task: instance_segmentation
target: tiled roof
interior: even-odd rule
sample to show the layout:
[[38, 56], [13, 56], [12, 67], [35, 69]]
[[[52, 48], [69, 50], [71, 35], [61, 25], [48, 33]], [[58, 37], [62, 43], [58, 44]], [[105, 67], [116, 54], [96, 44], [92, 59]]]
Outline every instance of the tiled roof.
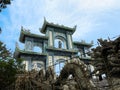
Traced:
[[18, 48], [16, 48], [14, 55], [14, 57], [18, 58], [20, 55], [24, 54], [25, 55], [29, 55], [42, 56], [46, 56], [48, 54], [44, 53], [40, 53], [31, 51], [27, 51], [21, 50]]
[[47, 21], [46, 20], [45, 18], [44, 23], [40, 31], [42, 31], [40, 32], [45, 34], [46, 32], [46, 27], [48, 26], [58, 28], [64, 29], [69, 31], [73, 33], [75, 32], [76, 28], [76, 26], [75, 26], [72, 28], [62, 25], [51, 23], [50, 23]]
[[25, 39], [25, 37], [28, 37], [35, 38], [43, 40], [47, 40], [49, 38], [47, 36], [37, 35], [39, 34], [34, 34], [30, 32], [25, 30], [22, 28], [21, 27], [21, 31], [19, 40], [24, 43]]
[[82, 46], [80, 45], [84, 46], [89, 47], [93, 46], [92, 43], [81, 42], [75, 41], [73, 43], [74, 45], [78, 45]]
[[54, 51], [66, 52], [71, 53], [77, 53], [79, 51], [73, 50], [63, 49], [51, 47], [46, 47], [46, 49]]

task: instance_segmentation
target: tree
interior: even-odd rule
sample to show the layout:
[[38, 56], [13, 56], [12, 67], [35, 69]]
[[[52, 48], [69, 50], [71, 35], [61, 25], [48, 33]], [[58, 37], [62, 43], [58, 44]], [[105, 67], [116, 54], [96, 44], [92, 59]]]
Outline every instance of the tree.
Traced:
[[13, 0], [0, 0], [0, 13], [2, 10], [3, 9], [7, 7], [7, 5], [11, 4], [11, 1]]
[[[98, 72], [99, 70], [100, 74], [106, 74], [109, 82], [111, 86], [112, 84], [113, 88], [112, 90], [120, 90], [119, 85], [120, 79], [120, 37], [119, 37], [114, 40], [110, 40], [110, 39], [108, 40], [98, 39], [99, 46], [96, 46], [98, 47], [92, 49], [92, 52], [91, 57], [95, 59], [96, 62], [94, 64], [96, 67], [96, 71], [95, 69], [94, 74], [97, 70]], [[117, 84], [118, 86], [116, 86]]]
[[0, 90], [3, 89], [8, 86], [14, 82], [16, 78], [16, 74], [17, 74], [20, 68], [21, 66], [22, 68], [22, 63], [21, 65], [22, 59], [17, 59], [17, 60], [12, 57], [12, 52], [11, 54], [10, 50], [7, 49], [5, 44], [3, 44], [0, 40]]
[[120, 37], [118, 37], [118, 38], [112, 41], [113, 40], [108, 40], [98, 39], [98, 41], [100, 45], [95, 48], [92, 49], [92, 53], [93, 52], [91, 56], [92, 56], [92, 59], [93, 57], [96, 61], [95, 65], [97, 68], [96, 70], [100, 71], [102, 75], [102, 73], [104, 73], [108, 75], [109, 76], [116, 77], [120, 77], [120, 73], [119, 75], [120, 69]]
[[2, 31], [1, 27], [0, 26], [0, 35]]

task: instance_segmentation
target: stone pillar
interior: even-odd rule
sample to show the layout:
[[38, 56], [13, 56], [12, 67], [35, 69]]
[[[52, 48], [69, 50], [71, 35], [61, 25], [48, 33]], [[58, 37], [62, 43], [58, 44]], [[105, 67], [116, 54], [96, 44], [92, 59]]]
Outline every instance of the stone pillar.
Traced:
[[22, 62], [24, 63], [22, 64], [25, 64], [25, 70], [28, 71], [28, 69], [29, 65], [28, 67], [29, 63], [28, 60], [26, 60]]
[[43, 48], [43, 53], [45, 53], [45, 41], [44, 41], [42, 46]]
[[53, 65], [52, 58], [52, 56], [48, 56], [48, 66], [49, 66]]
[[31, 66], [32, 62], [31, 64], [31, 57], [22, 56], [21, 58], [25, 60], [22, 62], [25, 66], [25, 70], [28, 71], [32, 70], [31, 69], [32, 64]]
[[53, 35], [52, 31], [49, 31], [49, 46], [53, 46]]
[[73, 49], [72, 40], [70, 33], [67, 33], [67, 39], [68, 43], [66, 44], [68, 44], [68, 48], [71, 49]]

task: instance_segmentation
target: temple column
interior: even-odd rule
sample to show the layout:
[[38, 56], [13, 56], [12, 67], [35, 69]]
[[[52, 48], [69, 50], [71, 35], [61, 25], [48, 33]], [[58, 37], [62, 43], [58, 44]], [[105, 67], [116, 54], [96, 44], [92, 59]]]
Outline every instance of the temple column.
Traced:
[[67, 37], [68, 43], [68, 47], [69, 49], [73, 49], [72, 40], [71, 36], [68, 32]]
[[23, 64], [25, 64], [25, 70], [28, 71], [28, 66], [29, 68], [28, 64], [29, 66], [29, 62], [30, 61], [27, 60], [23, 61]]
[[52, 56], [48, 56], [48, 66], [49, 66], [53, 65], [52, 58]]
[[49, 31], [49, 46], [53, 46], [53, 35], [52, 31]]

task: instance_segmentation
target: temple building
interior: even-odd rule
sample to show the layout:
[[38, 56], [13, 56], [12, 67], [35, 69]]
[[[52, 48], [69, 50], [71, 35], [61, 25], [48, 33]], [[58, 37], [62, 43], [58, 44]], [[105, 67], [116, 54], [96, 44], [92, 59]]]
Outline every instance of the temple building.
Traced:
[[42, 27], [40, 30], [41, 33], [45, 35], [40, 35], [31, 33], [30, 31], [25, 29], [22, 27], [21, 26], [21, 31], [19, 41], [22, 43], [24, 43], [24, 50], [20, 50], [17, 44], [16, 47], [15, 52], [14, 54], [15, 58], [23, 58], [24, 61], [23, 62], [25, 65], [25, 69], [29, 71], [33, 69], [38, 70], [39, 70], [42, 68], [47, 69], [47, 67], [52, 66], [56, 67], [55, 68], [56, 74], [58, 71], [57, 72], [58, 68], [60, 70], [64, 64], [65, 61], [69, 59], [73, 56], [74, 56], [78, 55], [81, 59], [82, 60], [86, 62], [86, 61], [90, 60], [90, 58], [86, 53], [92, 45], [92, 43], [87, 43], [84, 41], [79, 42], [73, 41], [72, 36], [76, 30], [76, 26], [72, 27], [74, 28], [63, 26], [65, 25], [60, 25], [52, 23], [50, 23], [47, 21], [45, 19]]

